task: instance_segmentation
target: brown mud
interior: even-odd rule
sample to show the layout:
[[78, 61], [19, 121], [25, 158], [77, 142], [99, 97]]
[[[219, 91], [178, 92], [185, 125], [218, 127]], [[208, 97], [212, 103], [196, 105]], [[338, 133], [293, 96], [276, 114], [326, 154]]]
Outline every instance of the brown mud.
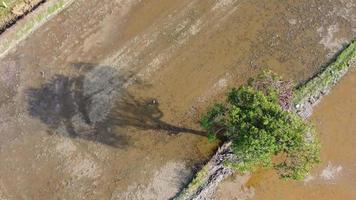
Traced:
[[227, 88], [244, 83], [247, 79], [263, 69], [271, 69], [285, 77], [302, 83], [326, 64], [327, 58], [352, 39], [355, 33], [354, 1], [277, 1], [193, 0], [168, 1], [110, 0], [92, 1], [78, 0], [35, 32], [0, 60], [0, 168], [0, 199], [167, 199], [173, 197], [190, 179], [195, 168], [207, 160], [216, 148], [216, 144], [209, 143], [197, 124], [198, 115], [215, 99], [221, 99]]

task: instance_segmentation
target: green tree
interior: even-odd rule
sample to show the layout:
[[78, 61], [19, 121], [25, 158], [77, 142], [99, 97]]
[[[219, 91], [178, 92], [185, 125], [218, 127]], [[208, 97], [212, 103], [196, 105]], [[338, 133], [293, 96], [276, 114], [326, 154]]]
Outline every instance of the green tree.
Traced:
[[[283, 80], [271, 72], [266, 72], [253, 79], [251, 79], [248, 84], [237, 89], [235, 88], [228, 92], [226, 103], [216, 104], [201, 118], [201, 125], [209, 134], [211, 139], [217, 137], [232, 141], [232, 148], [238, 159], [238, 162], [231, 163], [227, 163], [243, 173], [254, 170], [258, 167], [275, 168], [281, 177], [295, 179], [303, 179], [308, 173], [313, 165], [319, 161], [319, 152], [320, 146], [313, 127], [294, 113], [289, 110], [292, 100], [292, 83]], [[278, 161], [272, 162], [273, 157], [276, 157]]]

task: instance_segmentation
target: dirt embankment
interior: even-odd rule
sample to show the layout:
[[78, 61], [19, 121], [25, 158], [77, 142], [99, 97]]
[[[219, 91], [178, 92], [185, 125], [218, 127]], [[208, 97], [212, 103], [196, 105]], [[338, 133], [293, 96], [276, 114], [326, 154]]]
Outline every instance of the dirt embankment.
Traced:
[[20, 19], [35, 9], [42, 4], [46, 2], [46, 0], [6, 0], [1, 2], [0, 11], [0, 34], [4, 32], [5, 30], [13, 25]]
[[333, 86], [335, 86], [340, 80], [349, 70], [350, 66], [354, 66], [356, 59], [356, 41], [353, 41], [347, 48], [340, 53], [337, 58], [335, 62], [330, 65], [311, 79], [304, 84], [299, 87], [296, 91], [294, 103], [294, 111], [304, 118], [308, 118], [312, 115], [313, 107], [319, 103], [323, 96], [329, 93]]

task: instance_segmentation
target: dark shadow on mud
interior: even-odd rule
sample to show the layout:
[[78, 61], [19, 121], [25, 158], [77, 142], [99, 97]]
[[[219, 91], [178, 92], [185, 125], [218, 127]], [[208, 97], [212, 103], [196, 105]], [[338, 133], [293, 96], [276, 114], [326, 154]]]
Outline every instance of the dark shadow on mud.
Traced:
[[[27, 90], [28, 111], [31, 116], [38, 118], [50, 128], [49, 133], [54, 134], [58, 134], [73, 138], [79, 138], [97, 142], [116, 147], [126, 147], [129, 143], [129, 137], [113, 131], [115, 127], [132, 127], [144, 130], [162, 130], [173, 134], [181, 132], [187, 132], [201, 135], [205, 135], [205, 132], [177, 126], [162, 121], [163, 114], [159, 107], [158, 101], [153, 98], [143, 99], [137, 99], [125, 89], [122, 87], [126, 82], [134, 80], [132, 75], [120, 75], [117, 70], [112, 67], [106, 66], [97, 66], [90, 64], [80, 63], [72, 65], [76, 71], [75, 76], [70, 77], [61, 75], [57, 75], [52, 78], [50, 82], [44, 84], [39, 88], [34, 88]], [[150, 87], [136, 80], [134, 84], [140, 84], [144, 87]]]
[[118, 100], [115, 105], [115, 106], [107, 120], [110, 124], [114, 124], [121, 127], [133, 127], [144, 130], [161, 130], [166, 131], [171, 134], [176, 134], [181, 132], [185, 132], [199, 135], [206, 136], [205, 132], [188, 128], [176, 126], [163, 121], [161, 119], [164, 115], [162, 111], [159, 109], [159, 105], [157, 100], [153, 98], [143, 99], [137, 99], [128, 92], [122, 91], [122, 96], [118, 98]]

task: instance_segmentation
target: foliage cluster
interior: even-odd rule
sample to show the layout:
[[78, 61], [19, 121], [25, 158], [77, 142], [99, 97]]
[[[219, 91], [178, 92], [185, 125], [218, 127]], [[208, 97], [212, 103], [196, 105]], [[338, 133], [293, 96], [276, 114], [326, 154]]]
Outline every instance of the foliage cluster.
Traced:
[[282, 178], [301, 179], [307, 175], [313, 165], [319, 161], [319, 144], [312, 126], [308, 124], [302, 119], [294, 113], [288, 110], [292, 100], [292, 84], [281, 80], [278, 76], [270, 72], [267, 72], [250, 81], [248, 85], [233, 89], [228, 93], [226, 102], [222, 104], [215, 104], [201, 119], [201, 126], [211, 135], [218, 137], [222, 137], [233, 142], [233, 150], [239, 161], [234, 163], [228, 163], [242, 173], [252, 171], [258, 167], [275, 167]]

